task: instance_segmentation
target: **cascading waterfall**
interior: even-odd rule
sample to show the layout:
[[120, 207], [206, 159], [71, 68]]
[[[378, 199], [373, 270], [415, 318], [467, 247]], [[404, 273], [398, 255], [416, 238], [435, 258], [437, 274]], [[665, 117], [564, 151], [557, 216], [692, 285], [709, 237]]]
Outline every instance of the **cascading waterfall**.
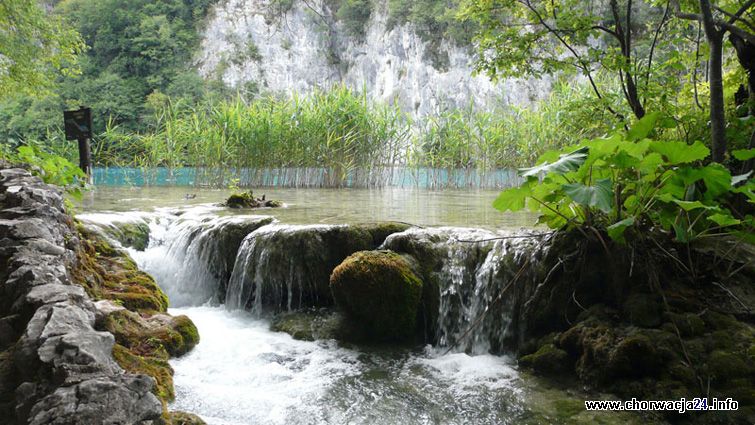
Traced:
[[[387, 223], [351, 225], [295, 225], [279, 223], [271, 217], [231, 215], [215, 207], [193, 206], [138, 213], [83, 214], [79, 218], [126, 245], [141, 269], [152, 274], [171, 298], [171, 313], [188, 315], [198, 327], [202, 341], [187, 355], [172, 361], [176, 399], [168, 408], [199, 414], [209, 425], [354, 423], [358, 424], [497, 423], [552, 423], [561, 400], [578, 406], [580, 397], [540, 388], [525, 375], [519, 375], [510, 356], [497, 354], [511, 350], [523, 301], [535, 287], [531, 279], [498, 297], [524, 264], [537, 264], [545, 246], [539, 238], [499, 239], [535, 235], [460, 228], [421, 228]], [[326, 307], [313, 312], [332, 321], [311, 321], [311, 306], [333, 306], [328, 282], [331, 271], [354, 251], [388, 249], [415, 258], [426, 289], [422, 297], [437, 297], [429, 303], [436, 314], [425, 322], [434, 326], [427, 334], [427, 347], [383, 346], [379, 349], [343, 344], [333, 339], [299, 340], [275, 328], [276, 321], [287, 317], [304, 318], [308, 327], [346, 319]], [[139, 239], [149, 233], [146, 250], [130, 244]], [[306, 310], [283, 315], [278, 313], [301, 308]], [[333, 335], [325, 329], [319, 335]]]
[[[225, 304], [226, 310], [248, 310], [257, 315], [333, 304], [327, 280], [332, 269], [354, 251], [379, 248], [367, 229], [342, 225], [293, 225], [277, 223], [272, 217], [252, 216], [216, 216], [211, 207], [180, 212], [165, 210], [150, 214], [124, 215], [84, 215], [83, 219], [107, 229], [136, 221], [150, 224], [150, 246], [144, 251], [130, 250], [138, 263], [151, 272], [162, 285], [174, 307], [203, 305], [208, 302]], [[433, 335], [429, 335], [436, 345], [474, 354], [509, 351], [513, 340], [512, 313], [516, 292], [501, 293], [527, 261], [531, 261], [543, 243], [536, 237], [524, 237], [508, 232], [461, 228], [442, 227], [438, 228], [414, 228], [388, 235], [379, 247], [414, 256], [426, 269], [426, 279], [436, 286], [438, 301]]]
[[270, 224], [250, 233], [244, 240], [236, 257], [225, 300], [226, 307], [230, 309], [248, 309], [257, 314], [261, 314], [264, 306], [272, 306], [278, 309], [291, 310], [329, 301], [327, 283], [313, 268], [327, 260], [322, 233], [340, 226], [312, 225], [305, 226], [299, 225]]
[[[508, 351], [512, 349], [507, 343], [512, 337], [512, 307], [516, 301], [516, 291], [502, 292], [513, 280], [526, 261], [537, 261], [534, 254], [541, 248], [541, 241], [530, 233], [495, 232], [476, 229], [452, 228], [432, 228], [428, 229], [414, 229], [389, 236], [382, 248], [408, 253], [433, 266], [428, 273], [430, 280], [436, 283], [439, 297], [435, 340], [437, 345], [475, 354]], [[521, 276], [518, 283], [523, 285], [523, 280], [534, 278]]]

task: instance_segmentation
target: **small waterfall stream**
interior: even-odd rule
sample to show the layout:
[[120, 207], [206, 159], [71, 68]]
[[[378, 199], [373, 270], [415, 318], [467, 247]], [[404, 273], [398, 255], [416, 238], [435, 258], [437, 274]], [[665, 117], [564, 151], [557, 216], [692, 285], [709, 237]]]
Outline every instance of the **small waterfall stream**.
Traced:
[[[511, 330], [511, 302], [499, 293], [539, 245], [533, 238], [494, 240], [511, 233], [455, 228], [415, 228], [383, 234], [371, 227], [320, 225], [286, 225], [262, 216], [220, 216], [211, 208], [191, 208], [183, 211], [161, 210], [147, 214], [83, 214], [80, 219], [105, 228], [131, 221], [149, 224], [149, 244], [143, 252], [128, 248], [140, 267], [152, 274], [171, 299], [172, 313], [189, 315], [199, 328], [202, 342], [188, 355], [172, 361], [177, 398], [170, 408], [198, 413], [210, 424], [307, 424], [548, 423], [548, 403], [533, 405], [528, 399], [542, 392], [520, 377], [510, 357], [490, 354], [503, 352]], [[332, 340], [298, 341], [284, 333], [270, 331], [270, 318], [278, 312], [313, 306], [331, 305], [326, 279], [333, 267], [354, 251], [379, 248], [413, 255], [428, 268], [430, 279], [438, 285], [438, 305], [435, 346], [417, 347], [355, 347]], [[443, 354], [449, 346], [455, 347], [451, 354]], [[471, 245], [469, 240], [487, 240]]]

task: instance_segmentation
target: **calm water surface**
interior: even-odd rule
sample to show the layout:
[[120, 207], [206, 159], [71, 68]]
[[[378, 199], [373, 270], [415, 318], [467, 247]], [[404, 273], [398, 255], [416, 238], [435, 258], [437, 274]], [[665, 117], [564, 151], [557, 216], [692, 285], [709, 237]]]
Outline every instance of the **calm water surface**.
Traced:
[[[492, 203], [500, 192], [493, 190], [452, 190], [434, 191], [392, 188], [388, 189], [268, 189], [255, 191], [256, 196], [266, 195], [266, 199], [275, 199], [285, 202], [286, 208], [255, 210], [255, 214], [272, 215], [283, 223], [298, 224], [337, 224], [376, 221], [400, 221], [425, 226], [450, 226], [496, 228], [532, 227], [537, 216], [530, 213], [501, 213], [493, 208]], [[83, 209], [89, 212], [100, 211], [149, 211], [159, 207], [187, 207], [220, 203], [230, 194], [230, 190], [199, 189], [188, 187], [114, 187], [103, 186], [85, 194], [81, 202]], [[237, 212], [222, 210], [218, 214], [232, 214]], [[197, 197], [186, 200], [187, 195]]]

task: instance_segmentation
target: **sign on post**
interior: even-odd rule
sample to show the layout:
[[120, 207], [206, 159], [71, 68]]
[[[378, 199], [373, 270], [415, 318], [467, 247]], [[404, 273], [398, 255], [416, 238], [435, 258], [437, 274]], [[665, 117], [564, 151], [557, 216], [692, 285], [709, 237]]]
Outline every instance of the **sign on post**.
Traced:
[[82, 106], [79, 110], [64, 111], [64, 124], [66, 140], [78, 140], [79, 147], [80, 167], [91, 181], [91, 155], [89, 141], [92, 136], [92, 120], [91, 109]]

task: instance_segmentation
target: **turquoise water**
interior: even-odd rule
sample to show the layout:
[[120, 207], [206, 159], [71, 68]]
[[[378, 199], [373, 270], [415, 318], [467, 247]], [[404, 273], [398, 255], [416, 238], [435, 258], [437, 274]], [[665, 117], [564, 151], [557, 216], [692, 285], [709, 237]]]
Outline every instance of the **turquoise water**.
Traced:
[[145, 169], [139, 168], [114, 167], [106, 168], [98, 167], [93, 170], [94, 183], [98, 185], [117, 186], [191, 186], [224, 187], [235, 181], [241, 186], [268, 187], [384, 187], [433, 189], [444, 188], [500, 188], [509, 187], [517, 183], [518, 179], [515, 171], [502, 169], [486, 171], [460, 169], [456, 170], [423, 168], [391, 167], [378, 167], [368, 170], [353, 170], [342, 181], [329, 170], [321, 168], [249, 169], [206, 169], [189, 167], [171, 169], [162, 167]]

